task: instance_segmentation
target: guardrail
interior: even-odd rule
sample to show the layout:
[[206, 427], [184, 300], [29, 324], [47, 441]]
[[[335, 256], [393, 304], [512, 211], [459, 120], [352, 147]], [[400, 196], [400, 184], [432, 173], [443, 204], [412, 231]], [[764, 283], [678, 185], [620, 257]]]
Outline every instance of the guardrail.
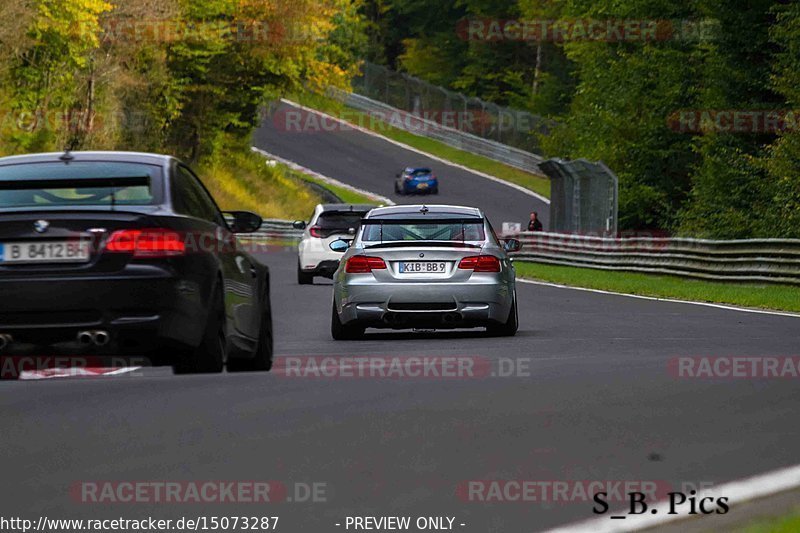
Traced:
[[414, 134], [434, 139], [459, 149], [486, 157], [532, 173], [543, 175], [539, 169], [538, 164], [544, 160], [541, 156], [507, 145], [442, 125], [437, 122], [430, 120], [355, 93], [351, 93], [335, 88], [329, 88], [329, 94], [349, 107], [366, 112], [377, 118], [386, 117], [385, 121], [393, 126]]
[[784, 239], [710, 240], [687, 238], [664, 238], [636, 237], [619, 239], [544, 232], [523, 232], [515, 235], [524, 245], [520, 252], [513, 254], [516, 260], [600, 269], [664, 274], [711, 280], [800, 284], [800, 239]]
[[272, 242], [287, 245], [296, 244], [300, 239], [304, 230], [299, 230], [292, 227], [292, 221], [277, 219], [264, 219], [261, 227], [257, 232], [242, 234], [237, 234], [238, 239], [244, 241], [257, 241]]
[[[637, 237], [613, 238], [543, 232], [522, 232], [504, 236], [518, 238], [523, 244], [522, 251], [512, 254], [516, 261], [533, 262], [607, 270], [641, 272], [720, 281], [800, 284], [800, 239], [711, 240], [687, 238]], [[266, 219], [258, 232], [238, 235], [241, 240], [272, 242], [288, 246], [297, 243], [304, 232], [293, 228], [290, 220]]]

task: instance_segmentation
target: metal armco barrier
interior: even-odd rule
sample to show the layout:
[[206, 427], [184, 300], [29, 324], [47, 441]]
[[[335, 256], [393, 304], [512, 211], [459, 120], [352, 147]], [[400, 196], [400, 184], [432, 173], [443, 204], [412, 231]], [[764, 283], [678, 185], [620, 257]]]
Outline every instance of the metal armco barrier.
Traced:
[[259, 240], [289, 242], [298, 243], [304, 231], [292, 227], [293, 221], [274, 219], [264, 219], [261, 227], [257, 232], [242, 234], [237, 234], [237, 238], [241, 240], [248, 241]]
[[528, 152], [540, 152], [538, 134], [545, 134], [554, 122], [523, 110], [503, 106], [441, 87], [405, 73], [394, 71], [383, 66], [364, 61], [359, 75], [352, 79], [353, 92], [391, 107], [425, 117], [456, 130]]
[[525, 261], [590, 268], [663, 274], [713, 280], [745, 282], [760, 282], [800, 284], [800, 239], [786, 239], [709, 240], [686, 238], [656, 238], [640, 237], [619, 239], [555, 233], [534, 232], [523, 232], [516, 236], [523, 244], [523, 249], [513, 255], [517, 261]]
[[414, 134], [434, 139], [456, 148], [483, 156], [535, 174], [540, 174], [538, 164], [543, 161], [542, 157], [530, 152], [442, 125], [438, 123], [358, 94], [350, 93], [331, 87], [328, 91], [331, 96], [341, 101], [347, 106], [367, 113], [393, 126]]
[[[712, 280], [739, 282], [762, 282], [800, 285], [800, 239], [709, 240], [688, 238], [633, 237], [627, 238], [613, 238], [545, 232], [523, 232], [512, 236], [523, 242], [522, 251], [512, 254], [516, 261], [533, 262], [608, 270], [627, 271], [670, 275]], [[291, 221], [267, 219], [258, 232], [238, 235], [242, 240], [264, 240], [297, 243], [303, 232], [293, 228]]]

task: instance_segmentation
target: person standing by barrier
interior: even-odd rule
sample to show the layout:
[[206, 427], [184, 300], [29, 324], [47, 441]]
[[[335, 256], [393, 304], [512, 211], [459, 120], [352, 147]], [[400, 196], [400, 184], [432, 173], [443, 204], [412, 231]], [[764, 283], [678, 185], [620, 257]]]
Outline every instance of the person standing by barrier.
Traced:
[[538, 218], [538, 213], [534, 211], [530, 215], [530, 220], [528, 224], [528, 231], [543, 231], [543, 225]]

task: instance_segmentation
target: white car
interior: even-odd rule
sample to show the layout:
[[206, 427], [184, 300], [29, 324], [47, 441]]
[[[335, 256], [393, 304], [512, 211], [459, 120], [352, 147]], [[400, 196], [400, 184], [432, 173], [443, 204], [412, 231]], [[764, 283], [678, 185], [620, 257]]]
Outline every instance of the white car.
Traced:
[[342, 239], [346, 240], [352, 239], [362, 219], [369, 211], [377, 206], [372, 205], [328, 204], [318, 204], [315, 209], [308, 223], [301, 221], [294, 222], [293, 226], [297, 229], [303, 229], [304, 233], [298, 246], [298, 261], [297, 276], [299, 284], [312, 284], [315, 276], [331, 278], [338, 267], [342, 253], [332, 251], [329, 246], [332, 242]]

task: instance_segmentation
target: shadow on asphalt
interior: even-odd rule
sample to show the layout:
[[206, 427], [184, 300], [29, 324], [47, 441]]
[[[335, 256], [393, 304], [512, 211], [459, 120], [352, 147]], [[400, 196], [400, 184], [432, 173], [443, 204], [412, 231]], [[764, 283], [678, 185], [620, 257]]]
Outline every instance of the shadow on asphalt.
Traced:
[[[402, 340], [442, 339], [458, 339], [485, 338], [489, 339], [498, 338], [490, 335], [484, 330], [476, 329], [474, 330], [444, 330], [398, 331], [376, 331], [372, 332], [368, 331], [359, 341]], [[526, 337], [535, 335], [534, 331], [519, 331], [516, 336], [518, 337], [522, 336]]]

